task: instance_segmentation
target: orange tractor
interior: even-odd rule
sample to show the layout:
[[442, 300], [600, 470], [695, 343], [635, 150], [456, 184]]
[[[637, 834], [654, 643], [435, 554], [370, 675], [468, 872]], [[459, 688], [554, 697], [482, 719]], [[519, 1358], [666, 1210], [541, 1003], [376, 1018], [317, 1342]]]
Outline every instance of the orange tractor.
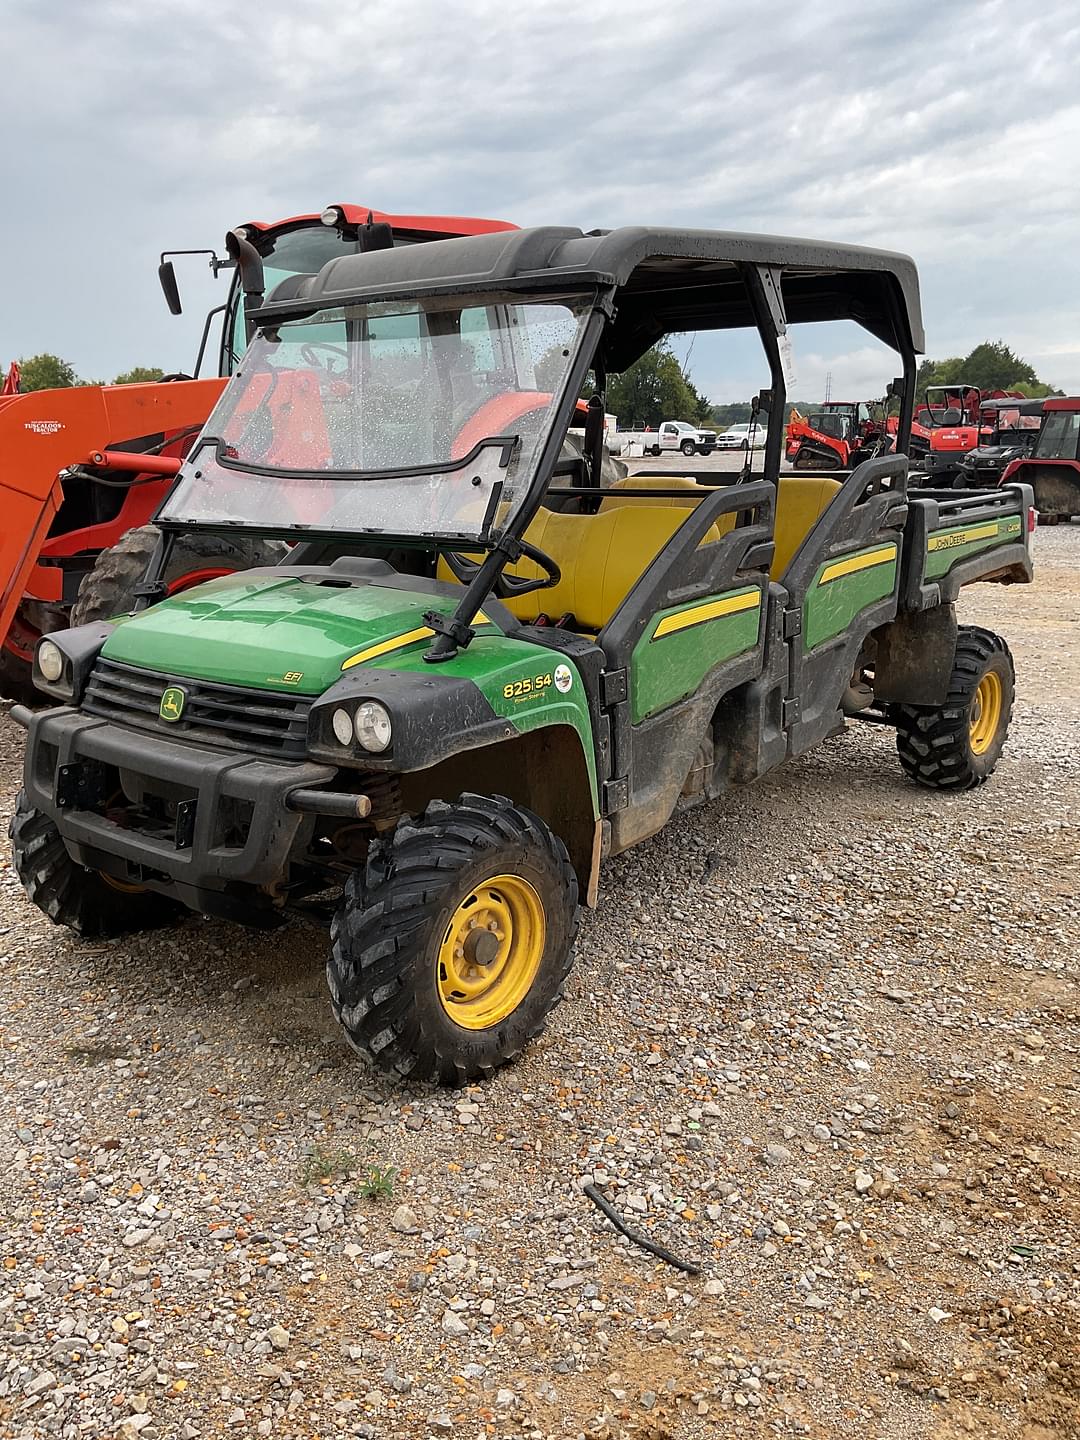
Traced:
[[827, 401], [801, 413], [793, 408], [786, 432], [785, 441], [785, 457], [796, 470], [852, 470], [865, 459], [880, 453], [882, 438], [887, 432], [882, 402], [843, 402]]
[[[330, 260], [372, 249], [517, 228], [507, 222], [450, 216], [392, 215], [344, 204], [273, 223], [250, 222], [228, 233], [224, 259], [211, 250], [163, 252], [158, 274], [171, 312], [182, 313], [172, 255], [205, 255], [215, 277], [223, 270], [233, 271], [226, 301], [206, 315], [193, 376], [173, 374], [156, 383], [17, 393], [18, 369], [13, 366], [0, 395], [0, 695], [13, 699], [38, 700], [31, 677], [33, 651], [42, 634], [131, 609], [160, 536], [151, 522], [180, 465], [242, 354], [248, 338], [246, 310], [256, 308], [264, 293], [289, 275], [316, 273]], [[191, 538], [173, 548], [161, 593], [171, 594], [219, 575], [280, 558], [275, 542], [239, 537]], [[198, 379], [218, 316], [216, 377]]]

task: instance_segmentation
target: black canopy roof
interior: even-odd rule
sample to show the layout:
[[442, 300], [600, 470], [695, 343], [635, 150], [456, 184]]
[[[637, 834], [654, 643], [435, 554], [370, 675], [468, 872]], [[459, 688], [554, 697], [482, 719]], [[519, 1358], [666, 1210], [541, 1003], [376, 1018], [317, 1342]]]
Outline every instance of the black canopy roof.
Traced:
[[1031, 399], [1025, 398], [994, 398], [982, 401], [980, 405], [980, 412], [993, 412], [1005, 410], [1016, 410], [1022, 415], [1037, 415], [1042, 414], [1045, 402], [1044, 398]]
[[780, 271], [787, 321], [797, 323], [852, 319], [894, 348], [919, 352], [925, 348], [915, 262], [900, 253], [802, 239], [720, 231], [634, 227], [584, 233], [573, 228], [541, 227], [487, 234], [339, 257], [327, 263], [317, 275], [288, 277], [253, 316], [261, 325], [348, 302], [416, 298], [436, 293], [528, 291], [577, 292], [596, 287], [617, 287], [615, 320], [607, 331], [606, 356], [609, 369], [623, 369], [665, 334], [685, 331], [755, 326], [755, 317], [739, 265], [764, 266]]

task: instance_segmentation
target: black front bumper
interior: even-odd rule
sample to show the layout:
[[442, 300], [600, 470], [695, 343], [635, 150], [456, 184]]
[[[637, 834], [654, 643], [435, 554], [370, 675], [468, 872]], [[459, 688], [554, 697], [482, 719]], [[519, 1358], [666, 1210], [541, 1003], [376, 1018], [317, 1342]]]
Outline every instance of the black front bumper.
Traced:
[[176, 896], [194, 909], [212, 913], [231, 913], [224, 896], [263, 891], [286, 877], [290, 860], [307, 848], [314, 824], [312, 817], [287, 810], [286, 798], [293, 789], [323, 786], [338, 773], [331, 767], [307, 762], [276, 762], [144, 734], [64, 707], [35, 714], [29, 724], [23, 784], [31, 804], [54, 819], [68, 852], [79, 863], [125, 881]]

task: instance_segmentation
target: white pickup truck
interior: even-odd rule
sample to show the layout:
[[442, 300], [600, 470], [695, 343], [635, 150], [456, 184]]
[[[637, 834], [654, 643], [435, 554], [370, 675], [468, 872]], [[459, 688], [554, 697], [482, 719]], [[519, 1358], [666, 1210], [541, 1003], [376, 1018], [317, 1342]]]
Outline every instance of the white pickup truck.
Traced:
[[665, 420], [654, 430], [619, 430], [609, 441], [609, 447], [614, 441], [618, 446], [618, 452], [613, 448], [611, 453], [632, 454], [634, 449], [640, 446], [642, 454], [660, 455], [665, 452], [678, 451], [687, 456], [710, 454], [716, 448], [717, 436], [715, 431], [699, 428], [682, 421]]

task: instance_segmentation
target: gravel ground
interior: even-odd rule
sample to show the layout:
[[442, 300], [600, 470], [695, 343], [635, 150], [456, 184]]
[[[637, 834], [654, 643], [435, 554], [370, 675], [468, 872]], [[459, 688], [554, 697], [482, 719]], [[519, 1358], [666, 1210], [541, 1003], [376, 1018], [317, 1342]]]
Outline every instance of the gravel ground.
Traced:
[[[919, 792], [901, 777], [890, 734], [860, 726], [751, 790], [683, 815], [664, 834], [607, 867], [600, 908], [586, 921], [568, 997], [539, 1044], [490, 1084], [454, 1094], [397, 1089], [368, 1073], [338, 1037], [324, 992], [321, 935], [298, 925], [268, 938], [200, 919], [129, 942], [83, 944], [46, 921], [0, 871], [0, 963], [3, 967], [0, 1132], [0, 1435], [7, 1437], [413, 1436], [711, 1437], [735, 1434], [1072, 1440], [1080, 1433], [1080, 1228], [1076, 1046], [1080, 782], [1080, 531], [1061, 527], [1039, 534], [1036, 587], [975, 587], [964, 610], [1007, 635], [1021, 672], [1012, 742], [993, 782], [959, 798]], [[692, 1277], [655, 1261], [620, 1237], [581, 1192], [590, 1177], [643, 1232], [703, 1267]], [[10, 810], [22, 750], [19, 731], [0, 715], [0, 818]]]

